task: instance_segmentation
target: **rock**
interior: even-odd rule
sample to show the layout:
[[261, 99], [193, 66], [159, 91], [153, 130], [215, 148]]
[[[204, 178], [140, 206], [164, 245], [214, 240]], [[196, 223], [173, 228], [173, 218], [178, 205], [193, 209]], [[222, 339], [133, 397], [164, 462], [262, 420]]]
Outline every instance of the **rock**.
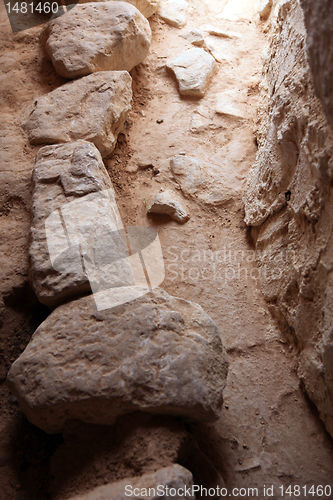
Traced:
[[149, 473], [139, 477], [128, 478], [118, 482], [101, 486], [88, 493], [73, 497], [69, 500], [116, 500], [137, 499], [157, 500], [162, 497], [166, 500], [195, 500], [195, 493], [192, 491], [193, 479], [191, 472], [177, 464], [171, 466], [161, 469], [154, 473]]
[[200, 97], [204, 97], [206, 89], [217, 67], [213, 57], [200, 48], [194, 48], [185, 52], [173, 61], [168, 63], [167, 67], [173, 71], [177, 79], [179, 86], [179, 91], [181, 95], [186, 95]]
[[210, 24], [201, 25], [199, 29], [203, 31], [208, 33], [210, 35], [216, 36], [224, 38], [241, 38], [241, 34], [239, 33], [223, 29], [224, 28], [217, 27]]
[[196, 28], [195, 28], [181, 36], [184, 38], [194, 45], [200, 47], [205, 48], [206, 45], [205, 40], [200, 30]]
[[158, 193], [154, 198], [148, 208], [149, 213], [161, 214], [165, 214], [169, 215], [174, 220], [182, 224], [188, 221], [190, 217], [189, 216], [176, 195], [169, 190], [165, 190], [165, 191]]
[[[157, 12], [158, 8], [159, 8], [160, 0], [123, 0], [123, 1], [131, 4], [134, 6], [147, 18], [151, 17], [153, 14]], [[80, 4], [85, 3], [91, 2], [91, 0], [80, 0]], [[112, 1], [110, 0], [92, 0], [95, 1]], [[117, 0], [112, 0], [115, 1]]]
[[238, 118], [244, 118], [246, 113], [243, 105], [238, 102], [237, 101], [241, 98], [241, 94], [236, 90], [226, 91], [220, 93], [216, 95], [216, 113], [219, 114], [232, 116]]
[[260, 19], [265, 20], [267, 20], [271, 12], [273, 4], [273, 0], [260, 0], [259, 4], [259, 8], [258, 12], [259, 12]]
[[199, 133], [203, 132], [208, 129], [213, 127], [213, 123], [214, 111], [209, 107], [204, 105], [200, 105], [194, 112], [191, 118], [190, 127], [190, 132], [195, 133]]
[[131, 106], [132, 96], [131, 77], [127, 71], [112, 71], [108, 72], [99, 72], [61, 86], [52, 92], [41, 97], [35, 101], [33, 109], [23, 127], [27, 134], [31, 144], [54, 144], [75, 141], [79, 139], [84, 139], [94, 143], [103, 157], [108, 156], [113, 150], [116, 144], [118, 133], [122, 131], [124, 123]]
[[217, 19], [224, 19], [230, 21], [251, 20], [257, 12], [257, 1], [241, 0], [229, 0], [222, 12], [222, 13], [217, 16]]
[[[43, 147], [38, 152], [33, 173], [33, 212], [30, 253], [32, 269], [32, 281], [35, 292], [39, 300], [52, 309], [65, 300], [84, 293], [90, 293], [95, 266], [105, 269], [102, 274], [106, 273], [103, 279], [110, 287], [122, 284], [133, 284], [133, 278], [130, 269], [124, 259], [109, 263], [103, 253], [107, 251], [112, 255], [117, 251], [125, 253], [122, 241], [114, 232], [123, 228], [118, 210], [112, 185], [99, 152], [93, 144], [85, 141], [78, 141], [70, 143]], [[99, 266], [99, 260], [106, 261], [104, 266]], [[97, 252], [95, 256], [91, 256], [92, 251]]]
[[196, 421], [214, 421], [219, 417], [223, 399], [222, 392], [226, 382], [228, 361], [215, 324], [199, 305], [169, 295], [160, 288], [132, 302], [103, 312], [98, 312], [92, 295], [60, 306], [39, 326], [26, 349], [11, 367], [7, 379], [9, 386], [18, 399], [21, 407], [30, 421], [45, 431], [51, 433], [60, 432], [68, 419], [78, 419], [89, 423], [111, 425], [118, 416], [135, 411], [180, 416]]
[[129, 3], [118, 1], [112, 1], [103, 3], [98, 2], [77, 5], [65, 15], [59, 17], [47, 24], [43, 35], [46, 40], [46, 49], [58, 74], [63, 77], [72, 79], [100, 71], [124, 70], [129, 71], [144, 60], [149, 51], [151, 39], [151, 30], [148, 22], [138, 9]]
[[183, 27], [186, 23], [187, 17], [188, 4], [186, 0], [161, 0], [160, 7], [158, 13], [159, 15], [164, 21], [173, 26], [179, 28]]

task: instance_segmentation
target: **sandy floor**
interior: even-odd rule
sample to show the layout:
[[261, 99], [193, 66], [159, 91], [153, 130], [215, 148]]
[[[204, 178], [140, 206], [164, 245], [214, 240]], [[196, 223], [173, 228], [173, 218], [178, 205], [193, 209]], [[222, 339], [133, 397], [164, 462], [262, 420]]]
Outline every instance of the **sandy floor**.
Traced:
[[[265, 27], [249, 8], [246, 20], [224, 21], [217, 18], [227, 0], [189, 0], [188, 24], [181, 29], [168, 26], [155, 15], [151, 20], [153, 39], [150, 54], [144, 63], [132, 71], [134, 82], [134, 106], [115, 152], [106, 164], [116, 189], [123, 223], [149, 225], [158, 229], [165, 260], [166, 277], [162, 286], [169, 292], [200, 304], [216, 323], [230, 358], [230, 369], [221, 419], [204, 433], [193, 428], [202, 447], [225, 479], [228, 487], [257, 487], [262, 499], [264, 486], [275, 486], [273, 498], [282, 498], [278, 486], [285, 485], [315, 486], [331, 484], [333, 475], [333, 445], [315, 411], [303, 393], [293, 369], [292, 351], [274, 323], [261, 293], [251, 240], [243, 221], [242, 195], [247, 174], [255, 158], [256, 148], [253, 132], [261, 70], [261, 55], [267, 41]], [[22, 352], [35, 327], [45, 316], [45, 310], [36, 304], [27, 286], [28, 268], [27, 251], [29, 224], [30, 176], [36, 149], [27, 145], [19, 127], [22, 114], [34, 98], [58, 87], [64, 80], [57, 76], [38, 44], [39, 27], [12, 36], [4, 9], [1, 3], [1, 98], [3, 148], [0, 186], [3, 206], [0, 219], [2, 251], [0, 261], [3, 276], [0, 292], [5, 297], [6, 313], [0, 339], [3, 378], [11, 362]], [[174, 77], [165, 69], [165, 63], [192, 46], [182, 35], [194, 28], [208, 23], [238, 33], [240, 37], [226, 38], [209, 37], [223, 57], [204, 99], [180, 98]], [[185, 225], [180, 225], [165, 216], [147, 214], [146, 201], [162, 187], [174, 190], [182, 196], [169, 167], [170, 157], [181, 152], [197, 157], [204, 163], [213, 190], [219, 193], [223, 202], [213, 206], [196, 199], [182, 198], [192, 217]], [[16, 500], [27, 497], [20, 485], [20, 475], [14, 467], [10, 448], [21, 454], [19, 441], [24, 439], [24, 423], [17, 423], [21, 416], [5, 387], [1, 385], [2, 416], [0, 422], [2, 449], [0, 456], [0, 497]], [[246, 112], [243, 120], [214, 113], [216, 94], [225, 90], [238, 90]], [[55, 449], [57, 438], [49, 438], [43, 449], [46, 457]], [[21, 429], [13, 440], [9, 430], [15, 426]], [[139, 170], [138, 165], [146, 164], [154, 166]]]

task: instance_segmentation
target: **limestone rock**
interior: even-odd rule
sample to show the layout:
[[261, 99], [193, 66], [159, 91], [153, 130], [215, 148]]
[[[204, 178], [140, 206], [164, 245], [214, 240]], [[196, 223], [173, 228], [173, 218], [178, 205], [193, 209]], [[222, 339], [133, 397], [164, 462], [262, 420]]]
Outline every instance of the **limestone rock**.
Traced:
[[113, 188], [99, 152], [93, 144], [85, 141], [78, 141], [70, 143], [43, 147], [38, 152], [33, 173], [33, 212], [30, 253], [32, 269], [32, 282], [38, 299], [52, 309], [65, 300], [84, 293], [88, 293], [92, 290], [88, 280], [94, 273], [94, 268], [101, 259], [104, 263], [103, 267], [102, 280], [111, 287], [120, 284], [133, 284], [132, 276], [124, 260], [108, 262], [107, 252], [112, 256], [116, 251], [125, 252], [122, 242], [115, 232], [123, 228], [117, 207]]
[[213, 421], [219, 417], [223, 399], [222, 392], [226, 382], [228, 361], [215, 324], [199, 305], [169, 295], [160, 288], [155, 291], [128, 304], [101, 312], [97, 311], [92, 295], [60, 306], [39, 326], [26, 349], [11, 367], [7, 378], [9, 385], [30, 421], [47, 432], [52, 433], [61, 431], [67, 419], [79, 419], [86, 422], [107, 425], [112, 424], [117, 416], [135, 411], [181, 416], [197, 421]]
[[236, 89], [236, 91], [232, 90], [233, 91], [225, 91], [220, 93], [216, 95], [216, 113], [224, 115], [228, 115], [233, 116], [237, 118], [245, 118], [245, 111], [244, 106], [237, 101], [240, 99], [240, 95]]
[[161, 0], [160, 7], [158, 12], [160, 17], [169, 24], [175, 27], [180, 28], [185, 25], [187, 20], [187, 16], [188, 4], [186, 0]]
[[217, 67], [213, 57], [202, 49], [198, 48], [193, 48], [180, 55], [177, 59], [167, 64], [167, 67], [173, 71], [178, 81], [180, 94], [200, 97], [204, 97], [206, 89]]
[[273, 0], [260, 0], [259, 5], [259, 10], [258, 10], [260, 18], [263, 20], [266, 20], [269, 16], [271, 12], [273, 4]]
[[129, 71], [144, 60], [149, 51], [151, 39], [151, 30], [148, 22], [138, 9], [129, 3], [117, 1], [81, 4], [77, 5], [65, 15], [59, 17], [47, 24], [44, 33], [46, 40], [46, 49], [58, 74], [66, 78], [76, 78], [100, 71], [125, 70]]
[[[77, 496], [71, 498], [71, 500], [119, 500], [134, 499], [157, 500], [161, 498], [164, 491], [163, 499], [168, 500], [194, 500], [196, 496], [192, 492], [193, 478], [191, 472], [177, 464], [161, 469], [154, 473], [149, 473], [139, 477], [128, 478], [118, 482], [101, 486], [88, 493]], [[169, 494], [170, 489], [176, 490], [176, 494]]]
[[[160, 2], [160, 0], [122, 0], [129, 3], [133, 5], [147, 18], [151, 17], [153, 14], [157, 12]], [[79, 3], [87, 3], [93, 1], [98, 1], [96, 0], [79, 0]], [[100, 1], [112, 1], [110, 0], [97, 0]], [[115, 1], [119, 1], [117, 0], [112, 0]]]
[[180, 201], [176, 195], [169, 190], [165, 190], [165, 191], [158, 193], [154, 198], [148, 208], [148, 213], [162, 214], [166, 214], [176, 221], [183, 224], [188, 221], [190, 217], [187, 212], [183, 207]]
[[103, 157], [108, 156], [115, 147], [118, 134], [122, 129], [128, 113], [131, 108], [132, 92], [131, 84], [132, 80], [128, 72], [124, 71], [111, 71], [109, 72], [99, 72], [66, 84], [46, 95], [41, 97], [35, 101], [33, 109], [23, 127], [27, 134], [31, 144], [54, 144], [75, 141], [79, 139], [83, 139], [94, 143]]

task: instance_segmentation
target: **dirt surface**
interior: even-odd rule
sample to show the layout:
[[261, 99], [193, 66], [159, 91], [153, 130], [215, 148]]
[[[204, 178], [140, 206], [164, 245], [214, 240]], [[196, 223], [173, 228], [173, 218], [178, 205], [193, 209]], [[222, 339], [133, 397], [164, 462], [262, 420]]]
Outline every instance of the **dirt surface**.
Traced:
[[[253, 132], [261, 70], [261, 55], [267, 40], [266, 26], [255, 17], [239, 21], [216, 20], [226, 1], [190, 1], [187, 25], [180, 30], [167, 25], [155, 15], [150, 20], [153, 33], [151, 51], [145, 62], [132, 71], [134, 98], [133, 106], [124, 131], [112, 156], [105, 162], [116, 190], [123, 222], [129, 225], [150, 225], [158, 230], [165, 260], [166, 277], [162, 286], [169, 293], [199, 303], [217, 324], [230, 359], [230, 367], [223, 410], [219, 422], [209, 426], [193, 426], [188, 429], [225, 480], [228, 488], [259, 488], [259, 498], [264, 498], [263, 487], [275, 485], [273, 498], [282, 498], [278, 486], [285, 485], [315, 486], [333, 483], [333, 445], [315, 410], [308, 401], [294, 372], [292, 349], [273, 321], [260, 291], [258, 277], [263, 270], [258, 270], [254, 261], [254, 251], [244, 221], [242, 197], [247, 174], [255, 159], [256, 149]], [[1, 172], [1, 248], [0, 263], [2, 274], [0, 290], [4, 303], [0, 308], [1, 404], [0, 433], [0, 498], [13, 500], [66, 498], [68, 493], [95, 486], [99, 460], [78, 466], [68, 489], [64, 488], [59, 478], [69, 476], [71, 447], [68, 452], [62, 436], [49, 436], [28, 423], [4, 384], [5, 375], [10, 365], [25, 347], [36, 327], [48, 314], [47, 309], [39, 305], [28, 283], [29, 206], [31, 201], [30, 180], [35, 155], [38, 148], [29, 146], [20, 129], [25, 110], [35, 98], [56, 88], [66, 81], [56, 75], [39, 42], [40, 27], [13, 35], [1, 2], [1, 141], [3, 146]], [[165, 68], [165, 62], [192, 46], [181, 34], [208, 22], [238, 33], [240, 38], [219, 39], [224, 58], [204, 97], [199, 101], [179, 96], [175, 79]], [[168, 217], [147, 214], [147, 202], [161, 187], [182, 193], [171, 174], [169, 158], [181, 152], [200, 158], [223, 201], [209, 205], [195, 198], [182, 198], [192, 217], [185, 225], [179, 225]], [[139, 440], [135, 445], [135, 458], [128, 452], [125, 461], [118, 457], [116, 470], [101, 477], [100, 482], [145, 472], [147, 468], [146, 444]], [[245, 119], [238, 119], [214, 113], [215, 96], [219, 92], [235, 89], [247, 98]], [[168, 460], [157, 459], [156, 466], [164, 465]]]

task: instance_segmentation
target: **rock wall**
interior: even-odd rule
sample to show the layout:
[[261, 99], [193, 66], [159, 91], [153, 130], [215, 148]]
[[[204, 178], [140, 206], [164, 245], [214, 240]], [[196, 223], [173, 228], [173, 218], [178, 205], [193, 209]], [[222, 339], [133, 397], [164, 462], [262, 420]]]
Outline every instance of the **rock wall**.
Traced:
[[[333, 176], [333, 135], [328, 123], [321, 103], [316, 96], [311, 69], [307, 59], [306, 45], [307, 37], [302, 9], [298, 0], [287, 0], [280, 4], [265, 57], [261, 90], [261, 105], [259, 110], [256, 134], [258, 145], [257, 159], [249, 177], [245, 199], [245, 221], [252, 229], [252, 235], [255, 243], [262, 290], [273, 314], [278, 320], [295, 354], [297, 372], [302, 381], [309, 396], [316, 405], [328, 431], [333, 435], [333, 273], [333, 232], [333, 195], [331, 187]], [[303, 0], [309, 26], [315, 31], [308, 37], [310, 58], [315, 74], [314, 82], [324, 105], [331, 94], [332, 74], [333, 66], [327, 67], [322, 63], [331, 60], [326, 53], [318, 66], [316, 53], [328, 43], [327, 32], [332, 29], [327, 24], [322, 34], [324, 38], [318, 46], [316, 41], [321, 29], [315, 22], [317, 18], [313, 12], [322, 12], [318, 6], [312, 12], [310, 4], [315, 5], [322, 3]], [[325, 107], [329, 116], [332, 109]]]

